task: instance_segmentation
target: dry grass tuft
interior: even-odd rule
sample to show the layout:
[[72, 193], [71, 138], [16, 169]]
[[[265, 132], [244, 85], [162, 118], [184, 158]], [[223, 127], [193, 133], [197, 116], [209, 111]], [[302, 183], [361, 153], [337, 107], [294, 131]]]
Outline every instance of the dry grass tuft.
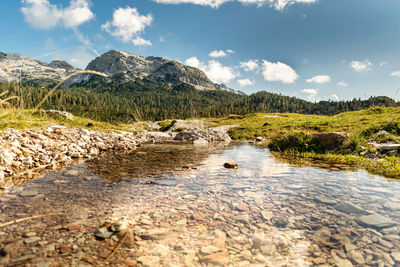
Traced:
[[108, 77], [108, 75], [100, 72], [89, 70], [83, 70], [81, 71], [77, 71], [65, 77], [52, 88], [39, 103], [35, 108], [36, 112], [39, 109], [48, 98], [48, 97], [52, 95], [56, 89], [60, 87], [64, 82], [70, 78], [79, 74], [91, 74], [98, 75], [104, 77]]

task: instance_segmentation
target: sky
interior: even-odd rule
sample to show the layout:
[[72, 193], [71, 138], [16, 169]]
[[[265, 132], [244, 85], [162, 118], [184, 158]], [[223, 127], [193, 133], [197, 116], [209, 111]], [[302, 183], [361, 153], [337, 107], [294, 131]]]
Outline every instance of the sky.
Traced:
[[121, 50], [144, 56], [160, 56], [202, 69], [214, 83], [223, 83], [232, 88], [249, 94], [259, 91], [266, 91], [299, 97], [310, 101], [329, 100], [345, 100], [383, 95], [400, 100], [400, 23], [400, 0], [158, 0], [1, 0], [0, 5], [1, 14], [0, 19], [0, 51], [8, 53], [18, 53], [46, 62], [56, 59], [65, 60], [76, 67], [83, 68], [94, 58], [112, 49]]

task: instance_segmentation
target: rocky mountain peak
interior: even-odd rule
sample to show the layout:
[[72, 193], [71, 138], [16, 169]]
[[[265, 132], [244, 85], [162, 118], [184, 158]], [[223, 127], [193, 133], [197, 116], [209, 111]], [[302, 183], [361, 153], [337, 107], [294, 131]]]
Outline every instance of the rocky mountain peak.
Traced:
[[49, 64], [18, 54], [12, 53], [6, 53], [0, 52], [0, 81], [15, 82], [21, 80], [25, 80], [39, 84], [37, 85], [45, 86], [53, 83], [59, 80], [68, 75], [76, 70], [74, 67], [67, 63], [62, 61], [54, 61]]
[[160, 80], [166, 82], [174, 82], [179, 81], [191, 84], [197, 88], [202, 90], [206, 89], [211, 90], [216, 90], [215, 86], [201, 70], [187, 66], [175, 61], [171, 61], [160, 57], [152, 57], [154, 56], [144, 57], [127, 52], [115, 50], [112, 50], [91, 61], [87, 67], [88, 70], [93, 70], [105, 73], [111, 76], [118, 74], [123, 73], [132, 79], [138, 79], [148, 78], [154, 80]]

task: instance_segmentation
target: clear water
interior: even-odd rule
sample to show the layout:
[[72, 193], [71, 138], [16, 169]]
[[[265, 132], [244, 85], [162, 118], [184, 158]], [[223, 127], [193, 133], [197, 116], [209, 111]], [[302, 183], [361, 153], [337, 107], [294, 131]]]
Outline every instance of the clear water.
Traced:
[[[399, 264], [400, 238], [398, 228], [361, 223], [363, 216], [378, 214], [393, 221], [393, 225], [400, 222], [400, 183], [360, 171], [333, 171], [316, 167], [300, 167], [275, 159], [267, 149], [241, 144], [222, 149], [199, 149], [189, 146], [165, 145], [147, 145], [130, 154], [108, 155], [81, 163], [68, 166], [63, 170], [49, 173], [0, 197], [0, 221], [5, 222], [34, 215], [41, 215], [57, 212], [62, 213], [0, 227], [0, 240], [5, 255], [0, 258], [0, 263], [11, 266], [22, 264], [43, 264], [67, 266], [89, 266], [100, 263], [105, 257], [107, 250], [116, 244], [117, 238], [101, 241], [95, 239], [93, 233], [102, 223], [125, 217], [132, 220], [132, 229], [136, 237], [134, 246], [123, 246], [106, 264], [113, 266], [125, 266], [129, 259], [148, 266], [212, 266], [216, 265], [237, 266], [305, 266], [312, 265], [367, 266], [393, 266]], [[157, 230], [175, 233], [171, 238], [143, 239], [143, 232]], [[223, 168], [223, 163], [234, 160], [240, 165], [236, 170]], [[26, 232], [34, 232], [39, 239], [31, 243], [27, 242]], [[79, 230], [67, 230], [72, 225], [79, 225]], [[149, 258], [155, 262], [148, 263]]]

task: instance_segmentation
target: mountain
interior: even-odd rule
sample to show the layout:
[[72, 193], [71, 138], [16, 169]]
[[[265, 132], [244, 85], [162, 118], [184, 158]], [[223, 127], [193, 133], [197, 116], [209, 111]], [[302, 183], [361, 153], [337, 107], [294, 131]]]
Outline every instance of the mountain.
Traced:
[[[218, 90], [235, 91], [223, 85], [214, 84], [207, 76], [204, 72], [196, 68], [184, 65], [176, 61], [169, 60], [159, 57], [152, 57], [154, 56], [144, 57], [127, 52], [115, 50], [111, 50], [91, 61], [86, 68], [86, 70], [92, 70], [104, 73], [111, 76], [111, 80], [123, 82], [132, 81], [138, 79], [148, 79], [154, 81], [163, 82], [171, 84], [182, 82], [189, 84], [200, 90]], [[95, 76], [88, 74], [82, 74], [70, 79], [66, 84], [67, 87], [84, 85]]]
[[42, 86], [47, 86], [55, 83], [65, 76], [76, 71], [76, 69], [65, 61], [53, 61], [49, 64], [18, 54], [10, 53], [8, 54], [0, 52], [0, 81], [15, 82], [20, 80]]
[[[117, 81], [122, 83], [139, 79], [147, 79], [158, 82], [170, 84], [175, 84], [183, 82], [188, 84], [199, 90], [221, 90], [225, 91], [236, 92], [222, 84], [214, 84], [207, 76], [204, 72], [196, 68], [184, 65], [176, 61], [169, 60], [159, 57], [144, 57], [127, 52], [115, 50], [111, 50], [96, 58], [89, 63], [85, 70], [92, 70], [104, 73], [111, 77], [103, 82]], [[62, 78], [77, 70], [65, 61], [53, 61], [49, 64], [32, 59], [28, 57], [16, 54], [10, 54], [0, 53], [0, 81], [14, 82], [20, 79], [40, 86], [51, 85], [57, 82]], [[99, 79], [97, 76], [89, 74], [81, 74], [73, 77], [66, 81], [63, 85], [64, 88], [86, 85], [89, 81]]]

